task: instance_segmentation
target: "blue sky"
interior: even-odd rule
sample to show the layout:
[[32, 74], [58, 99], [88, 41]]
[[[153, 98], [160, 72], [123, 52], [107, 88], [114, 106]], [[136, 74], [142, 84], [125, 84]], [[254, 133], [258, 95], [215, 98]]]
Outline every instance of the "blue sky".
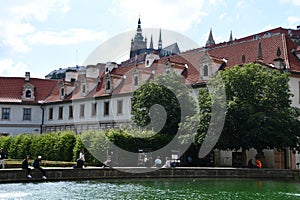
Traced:
[[[82, 64], [92, 51], [104, 42], [119, 34], [136, 29], [138, 17], [141, 16], [142, 28], [160, 28], [174, 31], [184, 35], [194, 41], [200, 46], [204, 46], [211, 28], [216, 43], [227, 41], [231, 30], [235, 39], [273, 28], [279, 27], [295, 29], [300, 23], [300, 0], [266, 0], [262, 1], [246, 0], [188, 0], [184, 1], [176, 0], [154, 0], [150, 1], [142, 0], [115, 0], [111, 1], [101, 0], [27, 0], [15, 0], [11, 1], [0, 0], [1, 5], [0, 10], [0, 76], [24, 76], [25, 71], [30, 71], [32, 77], [43, 77], [54, 69], [63, 68]], [[154, 41], [154, 48], [157, 42]]]

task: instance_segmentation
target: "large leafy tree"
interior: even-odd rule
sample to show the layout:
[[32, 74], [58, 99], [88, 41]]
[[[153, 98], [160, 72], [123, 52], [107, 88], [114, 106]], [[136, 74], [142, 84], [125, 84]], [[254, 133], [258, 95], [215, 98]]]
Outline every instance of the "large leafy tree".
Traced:
[[[241, 67], [237, 66], [220, 72], [226, 91], [227, 102], [226, 103], [227, 109], [225, 123], [216, 147], [222, 149], [230, 149], [235, 150], [242, 149], [244, 151], [253, 147], [259, 152], [266, 148], [271, 149], [275, 148], [280, 149], [287, 147], [296, 147], [298, 143], [298, 139], [300, 132], [300, 123], [298, 119], [299, 113], [298, 109], [291, 107], [291, 95], [288, 84], [288, 74], [279, 72], [278, 70], [272, 70], [257, 64], [246, 64]], [[199, 94], [199, 111], [196, 115], [200, 121], [195, 141], [201, 143], [205, 136], [205, 132], [207, 132], [210, 121], [211, 110], [208, 105], [212, 105], [210, 95], [207, 90], [201, 90]]]
[[132, 119], [138, 126], [147, 128], [152, 129], [156, 132], [169, 134], [173, 135], [177, 133], [178, 127], [180, 122], [186, 118], [184, 117], [192, 113], [194, 114], [193, 110], [194, 108], [194, 103], [193, 99], [189, 95], [189, 90], [184, 83], [184, 80], [182, 76], [175, 73], [175, 72], [171, 72], [163, 75], [159, 75], [154, 81], [151, 81], [140, 86], [140, 88], [134, 91], [132, 101]]

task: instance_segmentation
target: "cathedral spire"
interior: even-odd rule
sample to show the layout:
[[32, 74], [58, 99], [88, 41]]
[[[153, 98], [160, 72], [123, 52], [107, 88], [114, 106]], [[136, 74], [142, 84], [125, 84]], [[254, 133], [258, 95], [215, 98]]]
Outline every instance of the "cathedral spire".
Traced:
[[141, 23], [140, 17], [139, 16], [137, 30], [137, 34], [142, 34]]
[[152, 35], [151, 33], [150, 46], [150, 47], [148, 48], [153, 49], [153, 40]]
[[214, 41], [212, 33], [212, 29], [210, 29], [210, 31], [208, 39], [206, 43], [206, 47], [209, 46], [216, 44], [215, 43], [215, 41]]
[[143, 49], [147, 49], [147, 39], [143, 37], [142, 32], [140, 16], [138, 20], [138, 25], [136, 31], [136, 33], [132, 41], [131, 41], [130, 58], [132, 58], [136, 55], [139, 55], [140, 53]]
[[161, 32], [161, 28], [159, 34], [158, 48], [159, 50], [162, 49], [162, 45]]

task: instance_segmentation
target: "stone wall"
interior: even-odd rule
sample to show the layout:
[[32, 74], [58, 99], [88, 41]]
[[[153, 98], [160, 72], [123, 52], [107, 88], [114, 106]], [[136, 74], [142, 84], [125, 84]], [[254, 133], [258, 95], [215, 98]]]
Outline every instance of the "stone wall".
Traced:
[[[122, 168], [122, 171], [116, 169], [106, 168], [86, 168], [82, 169], [62, 168], [45, 168], [47, 176], [47, 181], [58, 181], [81, 180], [112, 179], [121, 179], [125, 178], [129, 179], [140, 178], [244, 178], [267, 179], [295, 180], [299, 180], [300, 176], [300, 170], [287, 170], [265, 169], [259, 169], [213, 168], [181, 168], [166, 168], [146, 173], [142, 173], [146, 168]], [[38, 170], [34, 169], [31, 174], [33, 178], [31, 179], [26, 178], [26, 171], [21, 169], [2, 169], [0, 172], [0, 183], [19, 182], [31, 182], [42, 181], [40, 172]], [[139, 173], [131, 173], [133, 172], [141, 172]]]

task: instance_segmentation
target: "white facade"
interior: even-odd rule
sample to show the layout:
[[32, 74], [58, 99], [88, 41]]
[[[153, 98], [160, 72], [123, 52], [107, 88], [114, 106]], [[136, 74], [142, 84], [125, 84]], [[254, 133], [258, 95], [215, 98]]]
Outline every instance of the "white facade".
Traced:
[[291, 98], [293, 108], [294, 107], [300, 108], [300, 93], [299, 95], [300, 89], [300, 76], [298, 75], [294, 76], [296, 75], [292, 75], [290, 76], [289, 77], [289, 84], [288, 82], [290, 89], [290, 90], [293, 95]]
[[[4, 134], [8, 133], [12, 135], [16, 135], [22, 133], [40, 133], [41, 129], [42, 121], [42, 109], [40, 105], [27, 105], [7, 104], [0, 104], [0, 109], [1, 113], [0, 120], [0, 125], [1, 129], [0, 134]], [[9, 119], [3, 119], [3, 112], [2, 114], [3, 109], [9, 109]], [[24, 118], [24, 109], [29, 110], [30, 110], [30, 116]]]
[[[111, 127], [112, 129], [112, 126], [117, 127], [122, 124], [126, 125], [130, 122], [131, 114], [131, 95], [126, 96], [122, 95], [116, 95], [110, 98], [90, 98], [82, 100], [76, 100], [61, 104], [50, 104], [45, 106], [44, 129], [47, 131], [54, 130], [52, 131], [58, 130], [69, 129], [74, 130], [76, 126], [78, 132], [89, 129], [103, 129]], [[70, 113], [72, 111], [73, 115]], [[52, 112], [52, 115], [49, 113]]]

